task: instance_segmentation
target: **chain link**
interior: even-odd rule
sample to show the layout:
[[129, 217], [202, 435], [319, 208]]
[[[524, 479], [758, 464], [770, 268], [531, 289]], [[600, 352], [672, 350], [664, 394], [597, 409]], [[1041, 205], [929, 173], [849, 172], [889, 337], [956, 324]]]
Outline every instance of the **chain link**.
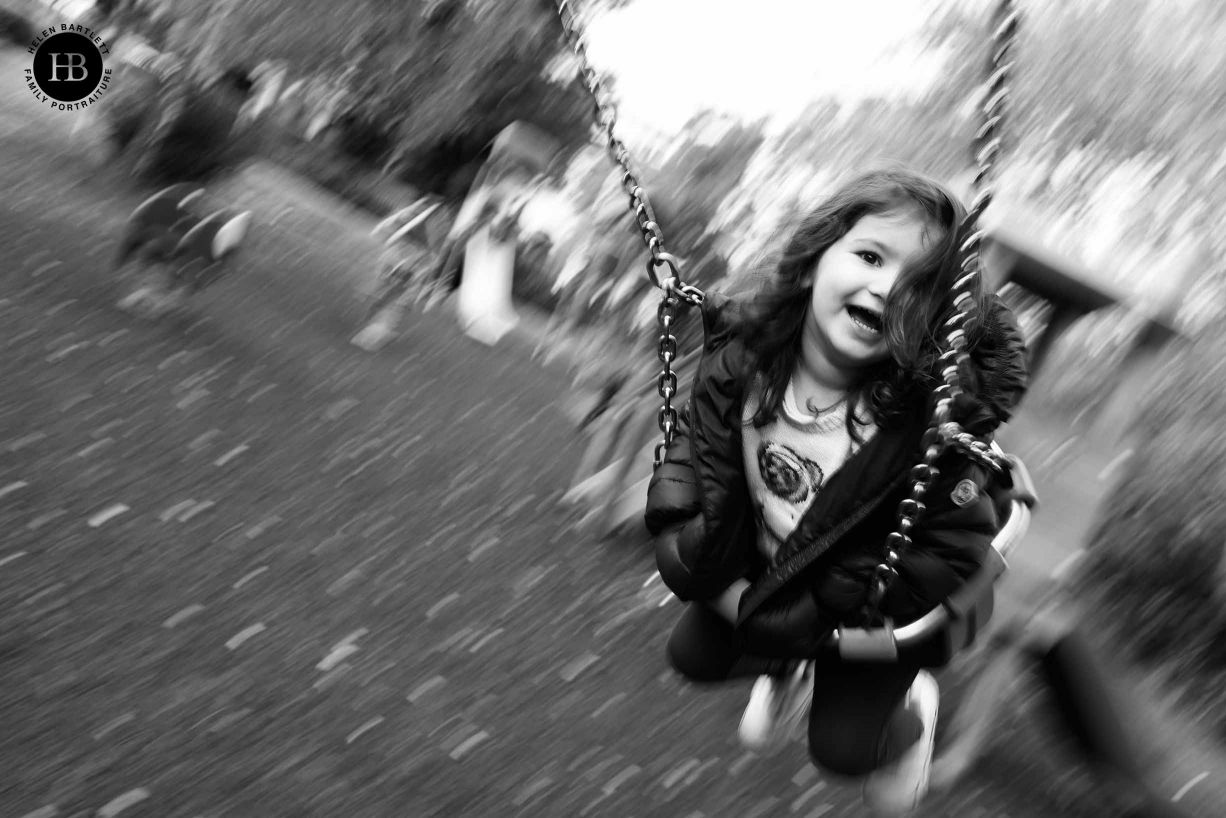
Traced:
[[[646, 192], [633, 169], [628, 148], [616, 135], [617, 111], [616, 106], [601, 77], [588, 60], [586, 42], [571, 0], [556, 0], [559, 18], [568, 42], [579, 63], [579, 73], [594, 101], [594, 119], [603, 133], [609, 155], [622, 171], [621, 186], [628, 197], [630, 210], [650, 255], [646, 263], [647, 275], [652, 284], [664, 290], [658, 313], [659, 332], [658, 357], [664, 366], [657, 379], [659, 393], [663, 402], [658, 413], [658, 424], [664, 440], [655, 447], [654, 467], [658, 468], [677, 428], [677, 412], [672, 402], [677, 392], [677, 378], [672, 366], [677, 357], [677, 338], [671, 333], [677, 317], [677, 308], [683, 302], [693, 305], [702, 304], [703, 294], [698, 288], [681, 282], [680, 261], [666, 250], [664, 234]], [[667, 274], [662, 276], [662, 267], [667, 267]]]
[[870, 623], [876, 620], [883, 598], [898, 574], [897, 569], [901, 553], [912, 544], [910, 535], [925, 510], [923, 499], [939, 475], [936, 463], [947, 449], [953, 448], [991, 469], [1001, 473], [1008, 464], [986, 444], [963, 430], [952, 418], [953, 404], [962, 393], [962, 376], [969, 364], [968, 337], [975, 314], [972, 286], [980, 272], [979, 250], [985, 233], [978, 226], [980, 217], [992, 202], [995, 162], [1001, 151], [1001, 128], [1008, 99], [1008, 81], [1013, 64], [1006, 61], [1016, 41], [1019, 18], [1011, 0], [1001, 0], [995, 12], [987, 79], [981, 113], [983, 122], [974, 137], [973, 149], [977, 167], [974, 183], [976, 192], [959, 232], [967, 237], [960, 248], [962, 277], [953, 286], [954, 313], [943, 327], [946, 348], [939, 358], [943, 383], [935, 389], [936, 407], [921, 445], [924, 450], [921, 461], [911, 470], [911, 495], [901, 502], [897, 511], [898, 527], [887, 537], [884, 560], [873, 570], [869, 595], [868, 618]]

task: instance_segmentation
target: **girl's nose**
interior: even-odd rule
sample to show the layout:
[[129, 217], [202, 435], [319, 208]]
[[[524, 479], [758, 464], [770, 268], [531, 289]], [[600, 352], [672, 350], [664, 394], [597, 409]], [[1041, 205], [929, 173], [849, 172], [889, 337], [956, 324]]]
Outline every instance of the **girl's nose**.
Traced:
[[902, 272], [901, 265], [888, 265], [880, 268], [871, 280], [867, 289], [873, 295], [884, 301], [889, 292], [892, 288]]

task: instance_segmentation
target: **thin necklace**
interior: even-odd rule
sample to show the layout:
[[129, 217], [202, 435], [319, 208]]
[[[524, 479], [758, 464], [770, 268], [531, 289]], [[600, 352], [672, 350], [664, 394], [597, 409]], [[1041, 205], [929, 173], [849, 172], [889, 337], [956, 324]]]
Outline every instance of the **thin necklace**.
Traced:
[[[814, 406], [812, 397], [806, 398], [805, 409], [814, 416], [818, 417], [835, 409], [845, 403], [848, 398], [850, 390], [846, 390], [834, 403], [827, 407], [823, 408], [818, 408]], [[793, 405], [799, 406], [795, 397], [795, 372], [789, 382], [788, 389], [792, 391], [792, 399]]]
[[806, 410], [815, 416], [819, 416], [832, 410], [842, 405], [846, 400], [846, 395], [842, 396], [836, 402], [825, 408], [815, 408], [812, 398], [807, 398], [805, 406]]
[[[812, 398], [807, 398], [806, 403], [804, 408], [815, 418], [830, 412], [844, 404], [848, 397], [845, 392], [836, 402], [825, 408], [816, 408], [813, 404]], [[786, 396], [799, 411], [800, 408], [795, 395], [795, 388], [794, 381], [789, 381], [786, 392]]]

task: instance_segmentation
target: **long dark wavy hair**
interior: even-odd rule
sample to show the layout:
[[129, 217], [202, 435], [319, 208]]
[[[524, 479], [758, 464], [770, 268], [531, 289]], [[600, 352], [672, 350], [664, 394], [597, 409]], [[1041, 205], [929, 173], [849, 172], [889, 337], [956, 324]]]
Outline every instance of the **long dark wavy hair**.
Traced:
[[[963, 238], [958, 231], [966, 211], [955, 195], [942, 185], [912, 170], [894, 165], [864, 172], [850, 179], [805, 218], [791, 236], [774, 271], [758, 289], [742, 301], [737, 320], [737, 332], [754, 355], [765, 386], [753, 423], [759, 427], [776, 418], [787, 386], [799, 362], [803, 324], [811, 301], [812, 281], [807, 279], [824, 252], [864, 217], [917, 209], [927, 224], [924, 253], [904, 268], [886, 298], [883, 325], [890, 358], [865, 370], [864, 377], [849, 393], [848, 429], [857, 443], [863, 439], [857, 427], [864, 421], [859, 409], [865, 407], [873, 422], [884, 427], [897, 422], [915, 407], [937, 383], [938, 330], [953, 313], [951, 286], [959, 278], [958, 248]], [[972, 294], [978, 306], [976, 316], [984, 315], [985, 294], [977, 276]], [[973, 344], [982, 333], [981, 321], [976, 323], [967, 339]]]

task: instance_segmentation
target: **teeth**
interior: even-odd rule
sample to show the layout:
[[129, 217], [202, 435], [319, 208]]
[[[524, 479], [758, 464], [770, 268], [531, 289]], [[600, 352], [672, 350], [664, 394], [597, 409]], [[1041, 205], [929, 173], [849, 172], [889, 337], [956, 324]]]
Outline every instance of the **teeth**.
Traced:
[[849, 317], [859, 326], [873, 333], [880, 333], [879, 327], [868, 323], [860, 318], [858, 313], [862, 311], [873, 316], [879, 322], [881, 317], [868, 310], [863, 310], [863, 308], [848, 308]]

